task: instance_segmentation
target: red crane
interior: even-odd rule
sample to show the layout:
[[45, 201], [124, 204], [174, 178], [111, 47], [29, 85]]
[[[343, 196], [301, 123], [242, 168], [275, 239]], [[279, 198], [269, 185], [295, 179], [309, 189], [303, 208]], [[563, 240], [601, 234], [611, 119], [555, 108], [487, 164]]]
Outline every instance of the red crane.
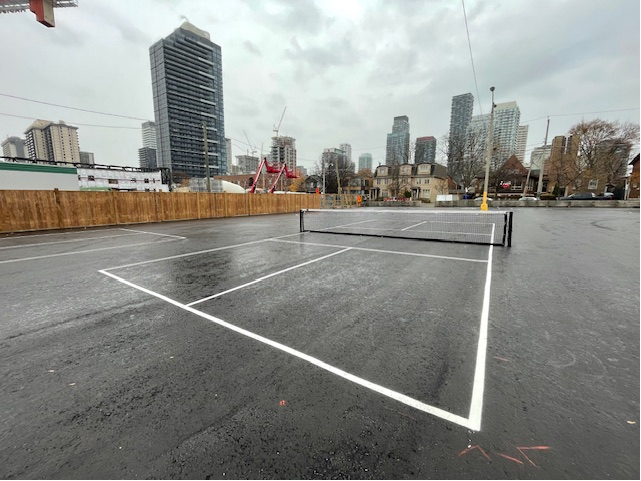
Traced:
[[285, 163], [281, 166], [273, 165], [268, 163], [264, 156], [258, 167], [255, 175], [254, 180], [249, 192], [251, 193], [255, 193], [259, 178], [262, 172], [263, 166], [265, 166], [267, 173], [276, 173], [278, 174], [272, 185], [268, 191], [269, 193], [273, 193], [278, 181], [284, 172], [287, 178], [298, 178], [295, 172], [290, 171]]

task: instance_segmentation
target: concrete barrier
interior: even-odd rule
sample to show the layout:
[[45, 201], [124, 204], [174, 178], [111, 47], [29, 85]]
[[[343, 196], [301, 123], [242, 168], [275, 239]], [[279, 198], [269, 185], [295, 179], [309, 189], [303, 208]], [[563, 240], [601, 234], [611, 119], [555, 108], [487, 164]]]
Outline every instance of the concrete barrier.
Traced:
[[[629, 201], [617, 200], [592, 200], [584, 201], [580, 200], [570, 201], [556, 200], [530, 201], [530, 202], [514, 200], [495, 200], [489, 203], [490, 208], [539, 207], [553, 207], [578, 208], [585, 207], [608, 208], [640, 208], [640, 203], [639, 199], [627, 200]], [[472, 200], [459, 200], [457, 201], [452, 201], [436, 202], [435, 207], [476, 208], [480, 207], [480, 202]]]

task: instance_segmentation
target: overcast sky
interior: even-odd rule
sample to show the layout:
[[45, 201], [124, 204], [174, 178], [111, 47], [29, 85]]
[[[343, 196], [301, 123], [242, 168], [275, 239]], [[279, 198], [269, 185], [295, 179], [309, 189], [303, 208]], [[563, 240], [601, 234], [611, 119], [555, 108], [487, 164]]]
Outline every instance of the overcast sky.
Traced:
[[[640, 90], [639, 0], [465, 0], [465, 5], [480, 97], [475, 85], [461, 0], [400, 0], [396, 1], [354, 0], [182, 0], [79, 0], [79, 8], [56, 9], [56, 28], [40, 26], [31, 12], [0, 15], [0, 43], [3, 47], [0, 93], [86, 109], [154, 120], [148, 47], [177, 28], [185, 18], [211, 35], [211, 40], [222, 47], [226, 136], [233, 139], [233, 156], [246, 153], [244, 129], [253, 144], [269, 146], [273, 126], [287, 105], [280, 132], [296, 138], [299, 164], [312, 168], [324, 148], [351, 142], [354, 161], [364, 151], [373, 154], [374, 166], [384, 162], [386, 134], [391, 131], [393, 116], [408, 115], [413, 138], [430, 135], [439, 138], [449, 132], [451, 96], [471, 92], [475, 98], [474, 114], [490, 112], [490, 86], [496, 86], [496, 102], [517, 101], [521, 111], [521, 124], [530, 124], [527, 159], [532, 148], [544, 143], [546, 116], [550, 116], [550, 137], [567, 133], [570, 126], [582, 119], [599, 118], [639, 122]], [[0, 96], [0, 137], [22, 135], [33, 119], [63, 120], [68, 123], [117, 126], [126, 128], [79, 126], [80, 150], [94, 152], [97, 164], [137, 165], [137, 149], [141, 146], [140, 121], [74, 111]]]

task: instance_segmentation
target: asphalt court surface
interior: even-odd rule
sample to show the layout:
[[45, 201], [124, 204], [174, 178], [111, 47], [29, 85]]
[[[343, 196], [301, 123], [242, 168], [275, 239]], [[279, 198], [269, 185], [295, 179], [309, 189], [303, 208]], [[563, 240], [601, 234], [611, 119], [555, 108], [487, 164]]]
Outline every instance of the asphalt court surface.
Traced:
[[639, 479], [639, 211], [619, 209], [516, 209], [513, 248], [297, 232], [298, 216], [286, 215], [142, 225], [8, 236], [0, 237], [0, 292], [5, 303], [0, 324], [0, 407], [0, 475], [5, 478], [346, 478], [616, 478]]
[[[328, 239], [326, 234], [301, 234], [271, 241], [128, 267], [106, 270], [130, 282], [205, 312], [247, 330], [303, 352], [350, 373], [464, 417], [469, 414], [487, 267], [487, 248], [474, 249], [478, 258], [452, 256], [430, 257], [425, 254], [404, 250], [404, 244], [415, 250], [422, 250], [414, 242], [385, 240], [379, 243], [387, 246], [387, 250], [359, 250], [359, 241], [341, 236], [342, 246], [320, 245]], [[457, 301], [457, 317], [449, 316], [453, 293], [447, 284], [438, 281], [451, 275], [451, 270], [465, 277], [471, 286]], [[456, 373], [449, 381], [450, 391], [435, 389], [448, 370]], [[258, 283], [245, 285], [271, 275]], [[397, 282], [398, 277], [412, 281]], [[375, 275], [381, 269], [385, 275]], [[347, 247], [351, 241], [356, 248]], [[389, 336], [395, 329], [399, 334]]]

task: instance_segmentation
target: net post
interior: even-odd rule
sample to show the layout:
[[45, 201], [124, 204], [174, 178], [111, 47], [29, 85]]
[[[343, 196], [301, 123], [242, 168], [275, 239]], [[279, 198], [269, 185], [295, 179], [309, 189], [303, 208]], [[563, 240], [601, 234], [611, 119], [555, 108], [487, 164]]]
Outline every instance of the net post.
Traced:
[[512, 242], [512, 238], [513, 218], [513, 211], [508, 212], [508, 225], [507, 230], [508, 228], [507, 239], [507, 246], [511, 248]]
[[301, 209], [300, 212], [300, 232], [304, 232], [304, 209]]
[[507, 235], [509, 219], [509, 215], [508, 217], [509, 212], [505, 211], [503, 214], [504, 219], [503, 224], [503, 233], [501, 245], [506, 247], [507, 241]]

